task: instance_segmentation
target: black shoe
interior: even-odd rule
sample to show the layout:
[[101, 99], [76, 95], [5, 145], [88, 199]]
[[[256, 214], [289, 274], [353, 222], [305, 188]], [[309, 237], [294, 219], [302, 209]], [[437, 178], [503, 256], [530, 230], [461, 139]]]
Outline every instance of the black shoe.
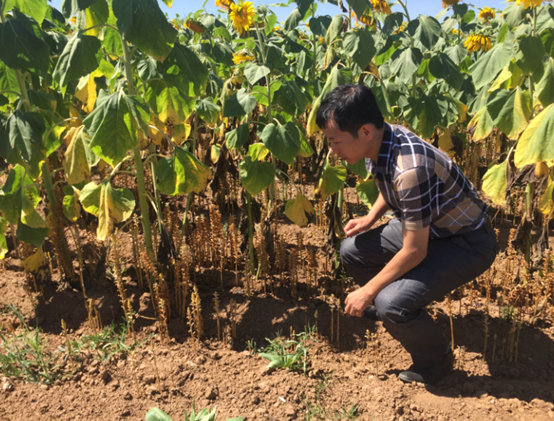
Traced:
[[406, 371], [401, 372], [398, 376], [399, 379], [407, 383], [418, 382], [428, 384], [433, 384], [441, 380], [453, 370], [454, 366], [454, 358], [452, 350], [445, 354], [439, 362], [430, 366], [426, 366], [425, 368], [419, 368], [414, 364]]
[[368, 318], [372, 320], [378, 321], [380, 320], [376, 307], [373, 305], [369, 305], [364, 311], [364, 315]]

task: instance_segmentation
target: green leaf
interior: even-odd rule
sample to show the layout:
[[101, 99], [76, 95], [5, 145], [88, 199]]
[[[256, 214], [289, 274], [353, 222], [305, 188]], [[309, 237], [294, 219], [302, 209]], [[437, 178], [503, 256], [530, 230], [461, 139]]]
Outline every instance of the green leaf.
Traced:
[[3, 9], [5, 12], [10, 11], [13, 7], [17, 7], [20, 12], [25, 14], [29, 16], [35, 20], [41, 25], [50, 7], [48, 5], [46, 0], [7, 0], [6, 4], [5, 4]]
[[68, 143], [63, 164], [66, 179], [69, 184], [77, 184], [89, 178], [92, 166], [98, 163], [99, 159], [92, 151], [90, 147], [91, 138], [86, 133], [83, 126], [75, 128], [70, 128], [65, 139]]
[[414, 36], [415, 39], [420, 41], [427, 49], [431, 50], [435, 45], [441, 35], [442, 31], [440, 24], [437, 20], [432, 17], [423, 15], [419, 15], [419, 26], [418, 26]]
[[192, 113], [194, 108], [195, 98], [183, 95], [176, 87], [170, 86], [162, 80], [156, 80], [151, 82], [149, 88], [145, 94], [145, 98], [151, 108], [161, 121], [162, 123], [176, 125], [183, 123]]
[[310, 145], [302, 132], [300, 132], [301, 136], [301, 140], [300, 147], [298, 155], [304, 158], [310, 157], [310, 156], [314, 154], [314, 150], [313, 149]]
[[7, 179], [0, 193], [0, 211], [9, 223], [16, 225], [20, 219], [31, 225], [40, 227], [44, 226], [44, 222], [35, 209], [41, 201], [40, 194], [29, 175], [25, 175], [25, 180], [23, 181], [25, 170], [22, 165], [17, 165], [11, 169]]
[[536, 91], [536, 95], [539, 100], [544, 107], [546, 107], [554, 102], [554, 61], [551, 57], [545, 65], [544, 70], [545, 68], [544, 74], [542, 78], [537, 86]]
[[159, 180], [158, 187], [164, 193], [170, 195], [185, 195], [192, 191], [196, 193], [200, 193], [205, 189], [209, 179], [211, 178], [211, 169], [201, 162], [184, 148], [178, 146], [174, 146], [174, 153], [171, 158], [161, 159], [158, 163], [158, 176]]
[[552, 58], [554, 58], [554, 29], [547, 29], [541, 32], [541, 41], [542, 41], [545, 52]]
[[524, 130], [530, 117], [532, 112], [530, 103], [530, 99], [528, 91], [523, 92], [519, 87], [511, 91], [502, 90], [493, 92], [489, 98], [487, 105], [487, 109], [495, 125], [510, 139], [517, 139], [518, 135]]
[[285, 208], [285, 215], [293, 222], [300, 227], [305, 227], [308, 222], [308, 215], [313, 215], [314, 211], [312, 203], [307, 199], [300, 193], [298, 193], [296, 198], [287, 202]]
[[357, 65], [364, 71], [369, 64], [376, 53], [376, 50], [373, 38], [368, 29], [362, 29], [347, 31], [344, 37], [343, 44], [346, 55], [350, 56]]
[[14, 8], [16, 17], [5, 21], [0, 27], [0, 58], [8, 67], [25, 71], [41, 72], [44, 76], [47, 74], [50, 61], [49, 51], [49, 47], [40, 37], [40, 29], [35, 20], [23, 15]]
[[138, 134], [141, 130], [145, 136], [148, 132], [148, 124], [150, 120], [150, 112], [147, 105], [137, 96], [128, 96], [122, 90], [110, 95], [100, 95], [94, 110], [83, 122], [92, 138], [91, 148], [94, 153], [114, 167], [126, 156], [127, 152], [138, 146], [139, 141]]
[[263, 65], [259, 65], [254, 63], [248, 63], [244, 70], [244, 74], [251, 85], [255, 85], [261, 78], [263, 78], [271, 72], [269, 68]]
[[61, 9], [62, 13], [67, 20], [77, 13], [86, 9], [98, 1], [96, 0], [62, 0], [61, 5]]
[[[193, 84], [195, 93], [198, 95], [204, 90], [208, 81], [209, 73], [208, 69], [200, 60], [197, 54], [189, 48], [187, 46], [176, 43], [174, 46], [172, 51], [167, 60], [170, 64], [175, 64], [176, 69], [169, 69], [171, 74], [178, 68], [179, 72], [176, 76], [181, 79], [184, 85]], [[188, 91], [188, 89], [183, 88], [184, 93]]]
[[472, 138], [476, 141], [484, 140], [488, 137], [494, 128], [494, 124], [492, 118], [489, 113], [486, 106], [485, 106], [475, 114], [469, 124], [470, 127], [475, 126], [475, 131]]
[[362, 16], [367, 8], [371, 8], [370, 2], [367, 0], [347, 0], [348, 4], [352, 7], [357, 16]]
[[[357, 175], [362, 179], [366, 179], [368, 177], [369, 173], [366, 167], [365, 159], [360, 159], [358, 162], [352, 165], [347, 164], [347, 168], [352, 172]], [[343, 161], [343, 165], [344, 163], [346, 161]]]
[[8, 221], [0, 216], [0, 260], [4, 259], [9, 250], [8, 248], [6, 239], [5, 234], [7, 230], [9, 225]]
[[[252, 94], [255, 98], [258, 104], [265, 106], [269, 105], [267, 94], [268, 94], [268, 90], [266, 86], [254, 86], [252, 89]], [[274, 94], [279, 90], [282, 85], [282, 82], [277, 80], [271, 84], [271, 100], [273, 103]]]
[[251, 160], [257, 160], [261, 162], [263, 162], [270, 152], [267, 148], [263, 143], [255, 143], [249, 145], [247, 155], [248, 156], [253, 159]]
[[339, 191], [343, 186], [346, 179], [347, 174], [347, 170], [344, 166], [340, 165], [334, 166], [330, 166], [327, 159], [324, 168], [316, 189], [313, 195], [320, 196], [323, 201], [329, 196]]
[[[120, 35], [118, 31], [109, 27], [104, 27], [104, 38], [102, 42], [103, 45], [106, 50], [106, 52], [112, 56], [112, 58], [116, 59], [123, 54], [123, 52]], [[117, 27], [117, 20], [113, 12], [112, 7], [109, 10], [108, 24], [113, 27]]]
[[49, 228], [33, 228], [25, 224], [21, 221], [18, 222], [16, 233], [16, 237], [20, 240], [26, 243], [33, 245], [38, 248], [41, 246], [48, 233]]
[[316, 35], [324, 38], [326, 36], [327, 30], [331, 23], [332, 19], [328, 16], [319, 16], [313, 17], [309, 20], [309, 27], [312, 33]]
[[64, 186], [63, 190], [65, 195], [64, 196], [62, 206], [63, 212], [67, 219], [73, 222], [75, 222], [79, 219], [81, 211], [81, 207], [79, 203], [80, 191], [72, 186]]
[[240, 149], [248, 140], [250, 134], [249, 123], [240, 125], [235, 129], [226, 133], [225, 136], [227, 148], [232, 149]]
[[431, 58], [429, 62], [429, 70], [434, 77], [443, 79], [458, 92], [462, 86], [464, 79], [457, 66], [449, 57], [449, 56], [443, 53], [438, 53]]
[[412, 77], [419, 67], [423, 58], [419, 49], [413, 48], [407, 48], [405, 49], [396, 51], [391, 58], [392, 62], [391, 67], [391, 71], [397, 75], [399, 79], [406, 83], [412, 83]]
[[246, 89], [242, 88], [235, 93], [225, 101], [224, 110], [224, 117], [240, 117], [248, 114], [253, 111], [256, 106], [256, 99], [251, 95], [247, 93]]
[[14, 164], [20, 163], [21, 158], [28, 168], [29, 175], [34, 178], [38, 177], [40, 173], [40, 164], [45, 158], [45, 148], [42, 142], [42, 135], [45, 129], [44, 121], [41, 115], [37, 113], [24, 113], [17, 109], [9, 118], [7, 122], [8, 136], [9, 142], [4, 142], [4, 146], [0, 146], [0, 152], [2, 156], [7, 157], [8, 162]]
[[361, 181], [357, 183], [356, 187], [356, 191], [359, 197], [365, 205], [371, 209], [373, 205], [377, 199], [379, 195], [379, 191], [374, 179], [370, 179], [372, 180]]
[[86, 28], [93, 28], [86, 32], [96, 37], [100, 35], [102, 31], [102, 27], [98, 27], [94, 28], [93, 27], [107, 23], [110, 13], [109, 5], [106, 0], [97, 0], [94, 4], [85, 10], [86, 22]]
[[87, 184], [82, 190], [80, 196], [80, 200], [83, 207], [86, 211], [98, 217], [98, 221], [97, 236], [99, 240], [103, 241], [110, 237], [113, 232], [115, 224], [127, 220], [131, 215], [135, 206], [135, 201], [133, 193], [126, 189], [117, 189], [112, 187], [110, 183], [110, 179], [107, 179], [98, 185], [93, 182]]
[[298, 154], [300, 147], [299, 139], [295, 139], [291, 134], [291, 124], [294, 128], [294, 123], [290, 122], [285, 126], [281, 125], [277, 126], [272, 123], [266, 125], [260, 137], [262, 141], [271, 152], [279, 159], [289, 165], [291, 165], [295, 158]]
[[551, 141], [554, 139], [554, 104], [551, 104], [531, 120], [529, 125], [522, 134], [517, 145], [514, 157], [514, 163], [517, 168], [521, 168], [526, 165], [547, 161], [554, 159], [554, 142]]
[[275, 168], [271, 162], [261, 162], [256, 159], [253, 160], [251, 156], [246, 156], [244, 160], [239, 165], [242, 186], [253, 196], [255, 196], [268, 187], [273, 183], [275, 176]]
[[113, 0], [112, 6], [113, 12], [117, 19], [117, 26], [126, 41], [133, 43], [137, 48], [153, 57], [157, 60], [163, 62], [170, 53], [177, 36], [177, 32], [173, 26], [167, 21], [156, 0]]
[[291, 80], [284, 80], [280, 87], [275, 93], [275, 102], [281, 106], [286, 113], [297, 116], [305, 111], [307, 104], [306, 96], [295, 81]]
[[54, 111], [56, 108], [57, 102], [55, 98], [51, 95], [45, 92], [41, 91], [36, 91], [32, 89], [28, 89], [27, 92], [30, 101], [32, 105], [37, 107], [45, 111]]
[[80, 32], [71, 37], [68, 41], [57, 63], [52, 76], [62, 87], [67, 85], [71, 80], [77, 80], [82, 77], [91, 73], [98, 68], [99, 64], [97, 59], [96, 54], [101, 47], [100, 41], [95, 36], [88, 36]]
[[513, 51], [512, 42], [506, 42], [501, 44], [498, 44], [477, 60], [469, 69], [472, 75], [476, 90], [479, 89], [494, 80], [497, 75], [509, 62], [512, 56]]
[[541, 40], [537, 37], [523, 37], [520, 42], [518, 50], [515, 57], [517, 66], [525, 73], [530, 74], [542, 63], [545, 52]]
[[485, 194], [490, 197], [493, 202], [499, 206], [504, 206], [505, 202], [507, 182], [506, 174], [508, 161], [504, 160], [501, 164], [494, 165], [487, 171], [483, 177], [482, 189]]
[[342, 33], [343, 27], [343, 16], [339, 14], [334, 17], [326, 33], [325, 38], [325, 45], [330, 46], [335, 39]]
[[304, 16], [299, 10], [298, 8], [295, 8], [289, 15], [286, 19], [283, 25], [285, 32], [289, 32], [297, 28]]
[[[0, 62], [0, 91], [9, 91], [20, 92], [19, 85], [17, 81], [17, 77], [15, 71], [6, 66], [1, 60]], [[11, 94], [5, 94], [13, 103], [18, 97], [17, 95]]]
[[211, 98], [204, 98], [197, 102], [195, 108], [196, 111], [202, 120], [212, 125], [216, 123], [220, 113], [221, 108], [212, 101]]
[[[172, 421], [171, 417], [163, 411], [160, 409], [156, 407], [150, 409], [146, 415], [146, 421]], [[172, 0], [164, 0], [164, 2], [168, 2], [172, 2]], [[170, 7], [170, 5], [167, 6]]]

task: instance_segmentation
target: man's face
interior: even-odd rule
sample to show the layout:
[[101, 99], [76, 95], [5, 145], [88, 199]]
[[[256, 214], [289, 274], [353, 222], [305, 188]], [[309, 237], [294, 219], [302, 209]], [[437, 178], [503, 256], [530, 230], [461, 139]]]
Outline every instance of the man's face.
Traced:
[[329, 141], [329, 145], [332, 153], [337, 154], [339, 158], [351, 165], [356, 163], [360, 160], [367, 157], [368, 146], [368, 137], [370, 134], [367, 129], [367, 125], [361, 128], [358, 133], [358, 137], [356, 139], [350, 132], [341, 131], [335, 121], [331, 119], [327, 121], [326, 127], [323, 131]]

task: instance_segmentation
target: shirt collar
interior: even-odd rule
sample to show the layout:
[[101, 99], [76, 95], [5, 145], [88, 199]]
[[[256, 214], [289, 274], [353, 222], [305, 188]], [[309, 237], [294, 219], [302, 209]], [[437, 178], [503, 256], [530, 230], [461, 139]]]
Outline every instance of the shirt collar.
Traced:
[[383, 139], [380, 148], [377, 162], [369, 158], [366, 158], [366, 166], [367, 170], [371, 172], [374, 177], [376, 173], [386, 174], [391, 172], [392, 168], [390, 164], [393, 142], [393, 134], [392, 127], [387, 123], [385, 123], [385, 130], [383, 135]]

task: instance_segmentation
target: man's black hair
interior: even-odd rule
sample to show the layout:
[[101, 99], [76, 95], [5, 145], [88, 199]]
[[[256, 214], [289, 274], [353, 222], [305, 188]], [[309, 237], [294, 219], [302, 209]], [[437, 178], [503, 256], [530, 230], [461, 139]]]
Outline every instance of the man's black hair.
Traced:
[[353, 137], [357, 137], [359, 129], [364, 125], [371, 123], [378, 129], [382, 128], [384, 124], [384, 119], [371, 89], [363, 85], [346, 84], [337, 87], [330, 92], [323, 100], [316, 116], [316, 124], [323, 130], [329, 120], [334, 120], [341, 131], [349, 132]]

